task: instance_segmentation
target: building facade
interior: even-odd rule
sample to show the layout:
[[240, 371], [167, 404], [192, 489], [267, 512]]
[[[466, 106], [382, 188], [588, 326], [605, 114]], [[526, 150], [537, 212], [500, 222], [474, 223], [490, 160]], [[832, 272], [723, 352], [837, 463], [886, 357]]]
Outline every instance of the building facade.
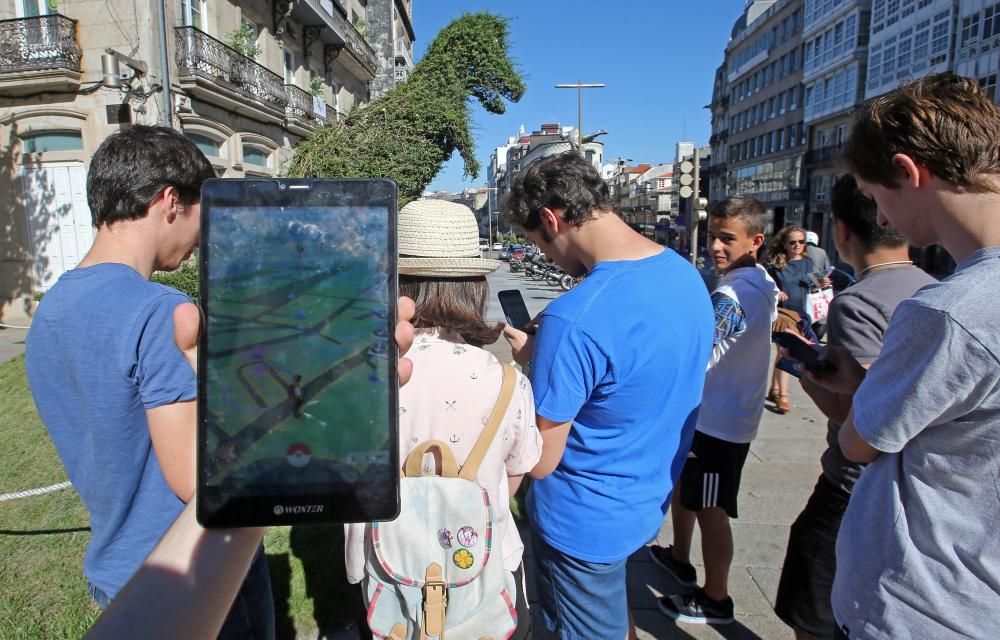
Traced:
[[958, 16], [958, 0], [872, 0], [869, 51], [865, 98], [869, 99], [887, 92], [910, 80], [934, 73], [953, 70], [954, 46]]
[[408, 78], [414, 67], [413, 44], [416, 39], [412, 24], [412, 0], [367, 0], [367, 20], [362, 31], [376, 52], [378, 71], [377, 75], [371, 86], [371, 99], [378, 98]]
[[47, 290], [63, 272], [73, 268], [90, 247], [94, 234], [86, 201], [85, 177], [90, 157], [105, 137], [132, 124], [169, 124], [196, 142], [221, 177], [275, 176], [282, 173], [290, 159], [294, 144], [319, 126], [330, 123], [369, 99], [369, 86], [379, 76], [378, 56], [366, 38], [377, 40], [368, 20], [368, 2], [361, 0], [300, 0], [279, 3], [262, 0], [175, 0], [163, 4], [166, 39], [161, 38], [159, 3], [125, 3], [109, 12], [103, 3], [67, 0], [0, 0], [0, 101], [0, 144], [5, 162], [0, 172], [0, 213], [6, 231], [0, 241], [0, 317], [11, 318], [30, 313], [32, 292]]
[[961, 0], [959, 8], [958, 37], [956, 41], [955, 66], [957, 74], [976, 79], [985, 92], [996, 104], [1000, 104], [1000, 94], [997, 90], [997, 77], [1000, 72], [1000, 2], [993, 0]]
[[809, 148], [805, 157], [808, 186], [809, 204], [804, 226], [817, 233], [828, 250], [833, 250], [829, 204], [829, 191], [842, 170], [837, 162], [851, 125], [854, 109], [864, 102], [871, 6], [871, 0], [805, 0], [803, 82], [805, 90], [804, 123], [808, 130]]
[[729, 116], [730, 97], [727, 80], [727, 59], [716, 69], [713, 85], [712, 101], [707, 107], [711, 113], [711, 135], [709, 141], [711, 149], [711, 158], [704, 171], [704, 178], [708, 183], [709, 198], [711, 202], [722, 200], [728, 195], [728, 186]]
[[[711, 106], [713, 113], [721, 113], [722, 96], [726, 94], [728, 123], [725, 144], [717, 137], [711, 156], [724, 144], [727, 148], [715, 165], [725, 163], [725, 195], [753, 195], [767, 208], [769, 230], [803, 222], [806, 202], [803, 160], [806, 147], [806, 133], [803, 122], [803, 68], [802, 39], [804, 8], [802, 0], [778, 0], [774, 2], [749, 2], [745, 13], [737, 20], [725, 52], [726, 69], [725, 90]], [[710, 175], [718, 181], [721, 177], [713, 171]], [[723, 191], [716, 185], [716, 195]]]

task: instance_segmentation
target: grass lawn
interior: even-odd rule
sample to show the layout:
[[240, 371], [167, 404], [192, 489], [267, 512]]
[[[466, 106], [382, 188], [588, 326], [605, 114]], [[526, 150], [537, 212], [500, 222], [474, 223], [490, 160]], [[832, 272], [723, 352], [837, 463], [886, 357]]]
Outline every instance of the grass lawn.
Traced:
[[[45, 495], [0, 502], [0, 640], [79, 638], [100, 612], [90, 601], [82, 571], [82, 557], [90, 536], [87, 513], [72, 488]], [[309, 638], [344, 627], [362, 614], [359, 592], [344, 582], [341, 526], [273, 528], [264, 539], [273, 581], [279, 638]], [[4, 444], [0, 451], [0, 494], [60, 483], [67, 478], [54, 448], [38, 418], [25, 380], [23, 356], [0, 364], [0, 437]]]

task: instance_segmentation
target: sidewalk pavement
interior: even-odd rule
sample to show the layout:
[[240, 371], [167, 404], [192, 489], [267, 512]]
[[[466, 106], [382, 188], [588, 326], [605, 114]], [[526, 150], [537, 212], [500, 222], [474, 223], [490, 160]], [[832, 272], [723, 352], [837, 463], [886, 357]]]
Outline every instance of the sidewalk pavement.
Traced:
[[0, 363], [4, 363], [11, 359], [24, 352], [24, 341], [27, 334], [27, 329], [22, 329], [0, 328]]
[[[791, 524], [803, 508], [821, 471], [819, 457], [825, 448], [826, 421], [794, 380], [789, 394], [793, 407], [789, 414], [780, 415], [770, 411], [771, 403], [767, 404], [757, 438], [752, 444], [743, 474], [739, 499], [741, 517], [732, 522], [735, 554], [729, 580], [730, 594], [735, 603], [736, 623], [714, 626], [677, 624], [659, 611], [656, 601], [660, 596], [684, 591], [663, 570], [653, 563], [645, 549], [641, 549], [630, 559], [628, 568], [629, 598], [641, 640], [658, 639], [791, 639], [795, 634], [773, 614], [773, 606]], [[696, 526], [692, 555], [701, 583], [704, 578], [704, 566], [701, 558], [700, 537]], [[510, 361], [510, 348], [502, 337], [498, 343], [485, 347], [503, 361]], [[530, 574], [530, 537], [525, 530], [522, 535], [527, 544], [525, 561], [529, 583], [529, 600], [536, 601]], [[670, 545], [672, 538], [669, 513], [657, 539], [659, 545]], [[543, 633], [536, 609], [535, 637], [545, 639], [548, 635]]]

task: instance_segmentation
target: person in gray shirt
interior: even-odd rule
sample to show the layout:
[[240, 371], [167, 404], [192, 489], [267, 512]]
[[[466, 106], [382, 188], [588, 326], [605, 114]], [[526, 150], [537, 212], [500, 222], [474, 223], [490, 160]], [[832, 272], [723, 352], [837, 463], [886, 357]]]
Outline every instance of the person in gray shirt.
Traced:
[[[831, 210], [834, 222], [834, 240], [838, 253], [859, 275], [859, 281], [833, 299], [828, 319], [828, 344], [845, 348], [864, 366], [871, 366], [882, 348], [883, 335], [898, 304], [924, 286], [937, 281], [909, 261], [907, 242], [897, 231], [879, 226], [875, 203], [860, 192], [853, 176], [847, 174], [838, 179], [831, 192]], [[852, 397], [833, 393], [803, 378], [801, 385], [828, 418], [827, 448], [821, 456], [822, 473], [804, 509], [791, 528], [774, 608], [778, 616], [795, 631], [796, 638], [832, 638], [835, 626], [830, 600], [834, 577], [836, 537], [854, 485], [865, 465], [847, 460], [837, 443], [837, 434], [850, 409]]]
[[824, 356], [834, 367], [834, 372], [807, 376], [831, 391], [853, 395], [853, 405], [837, 436], [847, 459], [869, 463], [855, 486], [838, 535], [832, 605], [838, 627], [834, 637], [874, 639], [903, 638], [996, 638], [1000, 625], [1000, 333], [995, 329], [1000, 306], [996, 291], [1000, 267], [1000, 110], [973, 80], [945, 73], [926, 76], [871, 101], [859, 110], [843, 155], [862, 192], [876, 200], [879, 222], [897, 229], [915, 247], [940, 243], [959, 263], [952, 275], [899, 304], [888, 327], [879, 357], [867, 371], [845, 348], [827, 347]]

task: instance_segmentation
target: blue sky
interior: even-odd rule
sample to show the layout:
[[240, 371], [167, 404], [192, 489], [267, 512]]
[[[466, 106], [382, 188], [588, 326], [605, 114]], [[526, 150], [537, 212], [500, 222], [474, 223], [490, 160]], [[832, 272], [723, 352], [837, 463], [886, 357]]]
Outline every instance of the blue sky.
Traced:
[[477, 180], [463, 180], [461, 159], [456, 153], [428, 188], [434, 190], [458, 191], [465, 187], [485, 185], [488, 156], [523, 124], [529, 132], [545, 121], [575, 126], [577, 119], [577, 90], [554, 89], [555, 83], [604, 82], [607, 88], [585, 90], [583, 112], [585, 133], [604, 127], [605, 159], [627, 158], [636, 163], [673, 161], [675, 143], [684, 139], [706, 144], [710, 135], [710, 113], [702, 107], [710, 102], [713, 79], [734, 21], [742, 12], [745, 0], [618, 0], [614, 1], [578, 0], [414, 0], [413, 19], [416, 34], [415, 53], [418, 61], [438, 31], [465, 12], [490, 11], [511, 18], [512, 55], [526, 79], [527, 91], [519, 103], [509, 104], [505, 115], [488, 114], [473, 100], [472, 116], [477, 156], [483, 168]]

